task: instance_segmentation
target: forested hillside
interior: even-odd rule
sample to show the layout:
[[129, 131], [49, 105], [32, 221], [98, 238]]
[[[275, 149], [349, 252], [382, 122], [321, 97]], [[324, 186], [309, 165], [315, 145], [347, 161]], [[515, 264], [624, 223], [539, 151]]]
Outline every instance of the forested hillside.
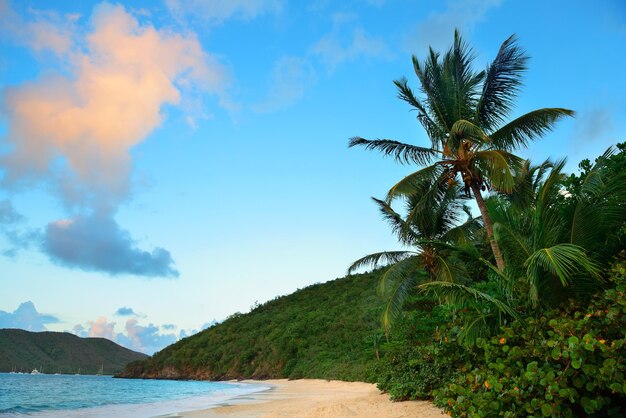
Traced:
[[379, 273], [352, 276], [308, 287], [287, 296], [280, 297], [254, 308], [250, 313], [233, 315], [225, 321], [168, 347], [143, 361], [131, 363], [120, 376], [127, 377], [193, 379], [212, 379], [301, 377], [372, 381], [371, 364], [376, 361], [375, 343], [381, 339], [380, 322], [382, 304], [376, 293]]
[[104, 374], [113, 374], [121, 371], [128, 362], [147, 358], [145, 354], [132, 351], [104, 338], [81, 338], [69, 333], [53, 332], [33, 332], [17, 329], [0, 329], [0, 372], [21, 371], [30, 373], [35, 368], [46, 373], [77, 373], [80, 368], [80, 374], [96, 374], [102, 368]]

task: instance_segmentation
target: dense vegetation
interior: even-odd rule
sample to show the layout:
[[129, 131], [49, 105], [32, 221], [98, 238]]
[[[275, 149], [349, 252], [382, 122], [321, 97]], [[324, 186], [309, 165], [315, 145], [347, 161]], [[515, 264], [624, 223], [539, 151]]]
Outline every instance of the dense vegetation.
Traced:
[[[409, 88], [406, 78], [396, 81], [400, 97], [414, 108], [430, 139], [432, 147], [420, 147], [391, 140], [353, 138], [350, 143], [394, 156], [399, 163], [424, 166], [392, 187], [385, 200], [376, 202], [401, 243], [414, 247], [414, 251], [384, 251], [356, 261], [352, 268], [387, 266], [378, 287], [387, 300], [386, 322], [392, 341], [383, 345], [383, 359], [377, 366], [378, 386], [396, 399], [431, 399], [452, 416], [624, 416], [626, 412], [626, 260], [626, 142], [610, 148], [592, 164], [587, 159], [580, 164], [580, 174], [564, 175], [565, 160], [535, 165], [512, 154], [515, 149], [546, 134], [560, 118], [574, 113], [558, 108], [538, 109], [507, 123], [528, 59], [513, 37], [503, 43], [494, 61], [483, 71], [472, 70], [474, 55], [456, 32], [453, 46], [443, 56], [432, 50], [424, 63], [413, 57], [415, 72], [422, 88], [419, 96]], [[459, 203], [473, 197], [482, 215], [459, 222]], [[406, 204], [403, 212], [391, 208], [398, 200]], [[416, 300], [432, 309], [414, 309]]]
[[[404, 78], [395, 82], [400, 97], [414, 109], [430, 140], [430, 146], [422, 147], [387, 139], [352, 138], [349, 146], [361, 146], [420, 168], [394, 185], [384, 199], [373, 199], [404, 249], [371, 254], [354, 262], [349, 272], [371, 267], [375, 272], [317, 285], [265, 304], [163, 350], [150, 359], [127, 366], [124, 376], [165, 378], [310, 377], [374, 381], [394, 399], [431, 399], [453, 417], [523, 416], [626, 416], [626, 143], [611, 147], [594, 161], [582, 161], [579, 174], [565, 174], [565, 160], [541, 162], [538, 166], [515, 155], [516, 149], [542, 137], [573, 112], [562, 108], [541, 108], [509, 121], [528, 58], [513, 36], [505, 41], [487, 70], [477, 71], [473, 69], [474, 54], [457, 32], [452, 47], [442, 55], [431, 49], [425, 62], [412, 58], [421, 91], [415, 94]], [[474, 216], [470, 203], [474, 201], [481, 216]], [[375, 300], [375, 288], [384, 303]], [[382, 314], [383, 327], [379, 329], [378, 316]]]
[[100, 338], [81, 338], [69, 333], [51, 332], [32, 332], [16, 329], [0, 329], [0, 372], [7, 372], [13, 371], [30, 373], [35, 368], [46, 373], [77, 373], [80, 368], [80, 374], [97, 374], [102, 367], [103, 374], [112, 374], [120, 372], [128, 362], [147, 358], [145, 354], [132, 351], [118, 345], [108, 339]]
[[253, 308], [248, 314], [234, 314], [223, 322], [174, 344], [157, 353], [149, 359], [130, 364], [120, 377], [168, 378], [183, 379], [283, 378], [318, 378], [372, 381], [371, 366], [376, 360], [376, 342], [380, 340], [380, 317], [382, 309], [375, 290], [379, 275], [374, 273], [349, 277], [307, 287], [287, 296], [283, 296]]

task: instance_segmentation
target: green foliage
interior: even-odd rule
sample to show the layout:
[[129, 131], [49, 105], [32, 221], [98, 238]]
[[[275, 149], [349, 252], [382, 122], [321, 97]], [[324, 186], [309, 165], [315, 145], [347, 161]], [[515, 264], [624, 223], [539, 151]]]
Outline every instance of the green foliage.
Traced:
[[431, 149], [386, 139], [369, 140], [359, 137], [351, 138], [349, 146], [361, 146], [369, 150], [377, 150], [386, 156], [394, 156], [399, 163], [426, 166], [401, 180], [388, 191], [387, 204], [398, 198], [410, 198], [422, 192], [414, 186], [429, 182], [436, 189], [443, 186], [455, 189], [461, 184], [467, 197], [473, 195], [479, 209], [498, 269], [504, 271], [505, 263], [493, 230], [491, 221], [481, 193], [487, 190], [510, 193], [515, 189], [517, 175], [523, 170], [523, 159], [511, 153], [518, 147], [523, 146], [551, 131], [559, 120], [574, 114], [571, 110], [560, 108], [545, 108], [532, 111], [506, 123], [518, 94], [528, 58], [525, 52], [520, 48], [514, 35], [508, 38], [501, 46], [496, 57], [486, 70], [478, 71], [473, 68], [476, 55], [456, 30], [453, 45], [443, 54], [431, 50], [423, 62], [413, 55], [413, 67], [421, 88], [421, 95], [415, 94], [405, 78], [395, 81], [399, 98], [407, 102], [417, 113], [417, 118], [426, 131], [431, 143]]
[[377, 387], [384, 392], [388, 392], [392, 400], [400, 400], [431, 399], [433, 390], [442, 386], [456, 376], [458, 368], [464, 366], [458, 358], [458, 352], [449, 352], [453, 345], [436, 343], [425, 345], [408, 346], [402, 342], [389, 347], [383, 360], [376, 368], [377, 378]]
[[[402, 244], [413, 247], [414, 251], [389, 251], [371, 254], [354, 262], [348, 269], [349, 274], [360, 268], [369, 266], [374, 267], [386, 266], [379, 280], [378, 292], [387, 301], [383, 314], [383, 324], [388, 334], [392, 322], [399, 316], [406, 301], [415, 291], [418, 284], [440, 278], [447, 281], [462, 281], [465, 275], [464, 265], [458, 262], [452, 254], [445, 249], [437, 249], [432, 245], [432, 241], [455, 244], [476, 243], [481, 236], [480, 230], [481, 226], [480, 222], [471, 216], [471, 211], [459, 200], [459, 190], [431, 180], [413, 184], [413, 190], [418, 191], [406, 199], [406, 213], [404, 217], [398, 213], [386, 202], [374, 198], [383, 217], [390, 225], [394, 233]], [[463, 218], [467, 218], [464, 223], [459, 223]]]
[[280, 297], [254, 308], [250, 313], [234, 315], [223, 322], [166, 348], [145, 361], [130, 364], [120, 376], [183, 379], [210, 379], [215, 380], [245, 378], [315, 378], [372, 381], [371, 365], [377, 361], [376, 348], [372, 342], [380, 328], [381, 302], [376, 293], [376, 284], [380, 276], [379, 272], [349, 277], [307, 287], [287, 296]]
[[35, 368], [46, 373], [76, 373], [79, 368], [82, 374], [96, 374], [102, 366], [104, 374], [112, 374], [120, 372], [127, 363], [148, 357], [144, 354], [132, 351], [118, 345], [108, 339], [100, 338], [81, 338], [69, 333], [51, 332], [33, 332], [17, 329], [0, 329], [0, 372], [9, 372], [14, 369], [29, 373]]
[[488, 268], [487, 277], [476, 275], [474, 281], [466, 284], [454, 283], [442, 280], [421, 284], [419, 288], [437, 296], [441, 301], [458, 310], [465, 310], [459, 336], [465, 343], [474, 344], [478, 336], [489, 336], [511, 320], [526, 316], [538, 316], [571, 298], [579, 299], [597, 291], [603, 286], [602, 273], [599, 267], [607, 264], [620, 248], [619, 243], [623, 241], [626, 218], [626, 173], [616, 169], [616, 163], [626, 160], [626, 147], [621, 147], [622, 154], [614, 154], [611, 148], [591, 166], [580, 180], [581, 188], [571, 188], [577, 192], [564, 192], [563, 183], [565, 176], [562, 172], [564, 161], [554, 163], [546, 162], [536, 168], [527, 163], [518, 180], [516, 194], [508, 198], [493, 195], [486, 203], [494, 222], [494, 230], [506, 260], [506, 269], [501, 271], [471, 246], [454, 246], [444, 243], [432, 243], [434, 247], [452, 249], [466, 258], [473, 258]]
[[[423, 62], [413, 56], [413, 65], [422, 93], [416, 94], [404, 78], [395, 81], [400, 99], [406, 101], [415, 111], [431, 142], [430, 148], [381, 139], [352, 138], [349, 144], [394, 157], [399, 163], [424, 166], [392, 186], [385, 201], [376, 201], [402, 243], [416, 247], [415, 251], [377, 253], [357, 261], [353, 267], [387, 265], [381, 287], [388, 282], [394, 283], [384, 318], [399, 317], [415, 286], [446, 306], [449, 315], [438, 322], [449, 326], [444, 337], [425, 337], [420, 343], [401, 336], [406, 326], [396, 326], [382, 362], [377, 367], [379, 387], [398, 399], [434, 397], [453, 416], [624, 416], [626, 382], [624, 378], [626, 313], [624, 262], [613, 272], [614, 282], [607, 284], [603, 269], [626, 244], [626, 144], [618, 144], [619, 154], [610, 149], [592, 165], [588, 160], [581, 163], [582, 174], [566, 177], [562, 172], [566, 161], [546, 162], [535, 168], [511, 152], [550, 132], [560, 120], [575, 113], [563, 108], [537, 109], [508, 122], [528, 59], [514, 36], [507, 39], [486, 71], [473, 71], [474, 53], [456, 31], [453, 45], [443, 55], [431, 49]], [[426, 221], [455, 212], [450, 207], [462, 196], [474, 198], [482, 217], [470, 239], [455, 239], [448, 233], [459, 223], [447, 215], [447, 223]], [[398, 197], [409, 203], [406, 217], [399, 216], [390, 206]], [[587, 306], [589, 296], [608, 288]], [[484, 255], [487, 241], [494, 257]], [[433, 199], [446, 191], [450, 193], [446, 199]], [[482, 192], [495, 191], [485, 202]], [[417, 322], [427, 317], [417, 313]]]
[[437, 305], [429, 298], [420, 295], [411, 297], [406, 306], [402, 316], [394, 323], [392, 340], [383, 345], [384, 356], [381, 361], [376, 363], [375, 368], [378, 389], [388, 393], [393, 400], [422, 399], [430, 399], [432, 390], [441, 386], [452, 379], [466, 364], [461, 352], [468, 353], [465, 349], [455, 352], [446, 352], [453, 345], [444, 343], [444, 339], [438, 337], [438, 327], [443, 323], [447, 317], [443, 307]]
[[470, 372], [460, 374], [449, 384], [434, 392], [435, 402], [454, 416], [490, 417], [495, 416], [624, 416], [626, 401], [626, 261], [613, 267], [612, 287], [593, 298], [588, 307], [572, 301], [566, 306], [548, 311], [538, 318], [529, 317], [502, 328], [500, 334], [488, 339], [479, 339], [475, 347], [470, 349], [475, 359], [480, 359]]

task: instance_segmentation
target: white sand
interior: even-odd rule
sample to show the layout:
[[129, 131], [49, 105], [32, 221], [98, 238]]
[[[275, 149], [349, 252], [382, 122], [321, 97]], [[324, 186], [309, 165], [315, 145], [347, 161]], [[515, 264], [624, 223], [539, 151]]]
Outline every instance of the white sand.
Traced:
[[[372, 384], [357, 382], [348, 382], [304, 379], [291, 381], [285, 380], [273, 380], [261, 381], [275, 387], [272, 390], [255, 394], [248, 400], [241, 403], [204, 410], [182, 413], [182, 417], [197, 418], [231, 417], [242, 418], [277, 418], [281, 417], [320, 418], [360, 417], [367, 418], [427, 418], [442, 417], [442, 412], [431, 403], [424, 401], [391, 402], [388, 395], [382, 393]], [[249, 383], [261, 383], [256, 380]]]

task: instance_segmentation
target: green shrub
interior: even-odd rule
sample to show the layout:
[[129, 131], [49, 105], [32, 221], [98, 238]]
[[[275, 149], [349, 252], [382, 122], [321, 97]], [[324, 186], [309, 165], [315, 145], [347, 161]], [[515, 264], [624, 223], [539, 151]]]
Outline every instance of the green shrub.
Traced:
[[[431, 344], [418, 346], [408, 346], [402, 343], [389, 348], [384, 358], [376, 367], [378, 387], [381, 391], [388, 392], [392, 400], [400, 400], [431, 399], [433, 389], [439, 388], [451, 381], [467, 364], [462, 361], [463, 356], [459, 354], [457, 345], [435, 342]], [[455, 352], [451, 352], [452, 347]]]
[[435, 402], [453, 416], [465, 417], [520, 416], [626, 416], [626, 262], [613, 267], [613, 287], [592, 298], [588, 306], [582, 307], [572, 302], [561, 309], [549, 311], [537, 318], [530, 317], [503, 328], [501, 334], [488, 340], [480, 339], [473, 349], [477, 358], [483, 359], [470, 372], [457, 375], [449, 385], [434, 391]]
[[394, 339], [383, 346], [384, 355], [374, 368], [378, 388], [382, 391], [389, 393], [391, 399], [398, 401], [412, 399], [431, 399], [433, 390], [446, 384], [463, 369], [469, 369], [470, 363], [467, 350], [449, 342], [448, 337], [439, 336], [438, 325], [448, 322], [448, 315], [442, 306], [436, 306], [432, 299], [422, 295], [411, 297], [407, 305], [410, 311], [405, 312], [397, 321], [392, 329]]

